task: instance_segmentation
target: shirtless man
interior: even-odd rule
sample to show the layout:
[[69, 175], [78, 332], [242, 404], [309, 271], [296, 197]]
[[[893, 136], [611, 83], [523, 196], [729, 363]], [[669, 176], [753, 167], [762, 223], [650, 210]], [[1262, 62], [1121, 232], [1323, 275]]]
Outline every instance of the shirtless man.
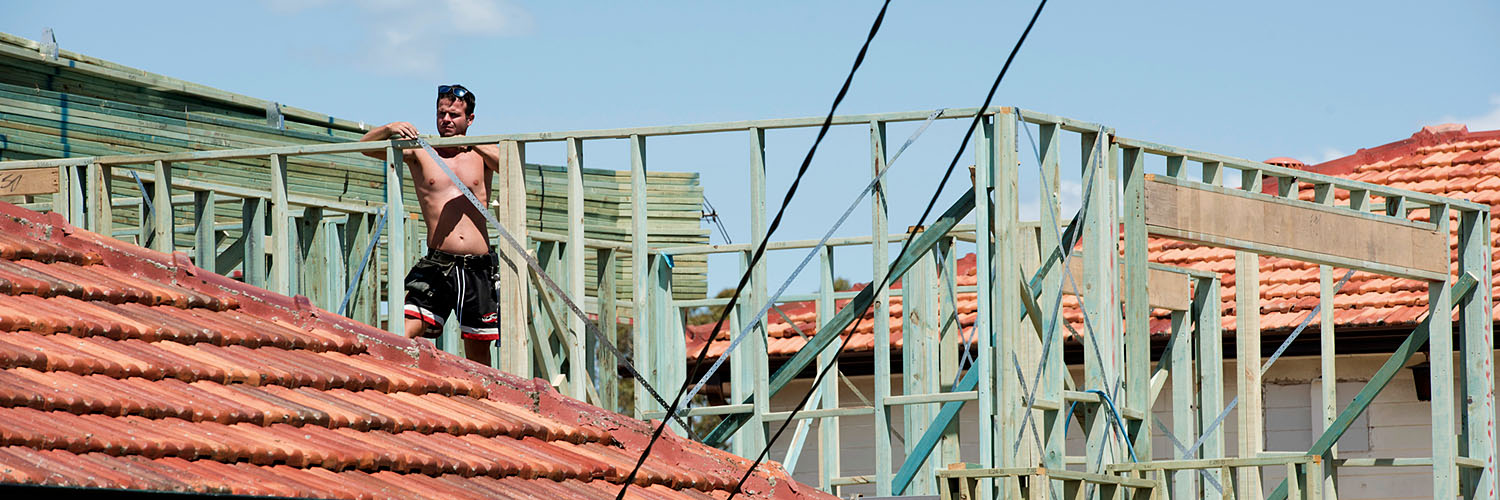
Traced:
[[[490, 363], [490, 343], [498, 340], [498, 301], [495, 283], [497, 260], [489, 245], [488, 227], [484, 215], [471, 204], [436, 162], [420, 148], [403, 151], [427, 229], [429, 250], [405, 278], [404, 330], [408, 337], [438, 337], [450, 312], [456, 309], [466, 355], [469, 359], [486, 365]], [[444, 161], [484, 205], [488, 204], [491, 181], [499, 162], [498, 145], [491, 144], [468, 147], [435, 148]], [[439, 85], [436, 106], [437, 129], [441, 137], [464, 136], [474, 119], [475, 95], [462, 85]], [[379, 141], [393, 138], [416, 139], [419, 131], [411, 123], [398, 121], [373, 129], [362, 137], [360, 141]], [[385, 160], [385, 152], [366, 152], [368, 156]]]

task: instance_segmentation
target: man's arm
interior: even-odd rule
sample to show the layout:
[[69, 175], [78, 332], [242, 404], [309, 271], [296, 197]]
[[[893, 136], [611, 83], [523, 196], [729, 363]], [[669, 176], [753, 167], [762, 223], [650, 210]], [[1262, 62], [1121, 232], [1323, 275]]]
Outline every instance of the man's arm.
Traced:
[[[418, 130], [410, 122], [397, 121], [372, 129], [359, 139], [363, 142], [383, 141], [395, 137], [407, 139], [414, 139], [418, 137]], [[362, 153], [373, 158], [384, 160], [386, 158], [385, 151], [368, 151]], [[403, 157], [411, 155], [410, 151], [403, 151]]]
[[491, 170], [498, 171], [500, 159], [499, 149], [497, 144], [480, 144], [472, 148], [482, 157], [485, 167]]

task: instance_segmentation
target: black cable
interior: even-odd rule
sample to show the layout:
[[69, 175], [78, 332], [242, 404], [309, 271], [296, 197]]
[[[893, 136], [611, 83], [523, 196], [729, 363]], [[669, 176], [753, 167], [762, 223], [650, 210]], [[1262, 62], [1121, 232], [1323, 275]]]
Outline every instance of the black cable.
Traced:
[[[820, 128], [816, 138], [798, 169], [797, 173], [765, 235], [758, 245], [730, 300], [725, 306], [711, 332], [718, 332], [734, 309], [751, 276], [752, 271], [762, 258], [766, 250], [767, 244], [780, 225], [784, 215], [819, 146], [829, 130], [838, 107], [847, 94], [856, 73], [864, 60], [870, 45], [882, 25], [890, 0], [885, 0], [882, 5], [852, 66], [833, 102]], [[666, 412], [667, 416], [654, 430], [651, 437], [632, 470], [626, 477], [621, 489], [617, 496], [617, 500], [623, 499], [626, 492], [646, 460], [670, 419], [678, 411], [683, 396], [690, 386], [690, 379], [686, 379]], [[697, 373], [706, 359], [712, 342], [705, 342], [688, 373]]]
[[[954, 157], [917, 224], [918, 228], [926, 225], [926, 220], [967, 147], [970, 138], [984, 116], [984, 112], [990, 105], [999, 85], [1043, 10], [1047, 0], [1041, 0], [1029, 22], [1010, 53], [966, 132]], [[811, 398], [834, 363], [831, 362], [823, 366], [805, 394], [769, 440], [731, 492], [729, 498], [733, 499], [764, 458], [772, 446]], [[865, 316], [861, 315], [842, 337], [836, 353], [842, 354], [849, 339], [862, 323]], [[908, 250], [917, 233], [913, 230], [908, 236], [895, 260], [899, 262]], [[889, 283], [892, 276], [887, 272], [873, 293], [879, 294]], [[988, 193], [976, 193], [976, 203], [987, 202]], [[984, 244], [985, 238], [980, 238], [980, 244]]]

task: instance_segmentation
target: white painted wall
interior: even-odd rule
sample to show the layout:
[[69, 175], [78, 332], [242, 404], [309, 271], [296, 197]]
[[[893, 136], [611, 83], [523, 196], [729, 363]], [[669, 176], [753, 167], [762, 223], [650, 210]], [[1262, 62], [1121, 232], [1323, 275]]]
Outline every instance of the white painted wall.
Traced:
[[[1340, 458], [1389, 457], [1417, 457], [1430, 455], [1430, 405], [1417, 399], [1411, 370], [1402, 370], [1364, 415], [1359, 418], [1339, 443]], [[1305, 451], [1321, 430], [1321, 392], [1317, 357], [1282, 358], [1265, 377], [1266, 447], [1273, 451]], [[1431, 469], [1422, 467], [1341, 468], [1338, 486], [1340, 499], [1420, 499], [1431, 497]], [[873, 417], [842, 417], [840, 421], [842, 476], [873, 474], [875, 459]], [[1345, 406], [1385, 359], [1384, 355], [1342, 356], [1338, 362], [1339, 408]], [[972, 402], [960, 413], [961, 460], [977, 461], [977, 410]], [[794, 477], [807, 484], [818, 485], [817, 424], [812, 425]], [[789, 410], [807, 389], [810, 380], [798, 380], [772, 399], [773, 410]], [[1171, 426], [1169, 383], [1157, 401], [1155, 412], [1160, 421]], [[1236, 418], [1233, 412], [1222, 424], [1229, 455], [1236, 454]], [[769, 454], [772, 460], [783, 461], [795, 427], [794, 423]], [[1158, 431], [1152, 445], [1157, 459], [1168, 459], [1172, 444]], [[1074, 424], [1070, 430], [1069, 455], [1083, 455], [1082, 431]], [[867, 398], [873, 394], [873, 376], [850, 377]], [[843, 406], [862, 406], [859, 397], [840, 383]], [[842, 488], [839, 495], [874, 494], [873, 485]], [[904, 457], [900, 439], [892, 438], [893, 467], [898, 467]], [[1281, 471], [1266, 470], [1265, 477], [1268, 489], [1285, 476]], [[899, 433], [903, 432], [900, 408], [892, 411], [891, 426]], [[1236, 394], [1232, 377], [1223, 388], [1225, 403]], [[1223, 368], [1227, 378], [1234, 373], [1235, 363], [1228, 361]], [[898, 394], [902, 386], [899, 374], [892, 379], [891, 386]], [[1189, 446], [1196, 436], [1177, 436]], [[1075, 368], [1075, 379], [1082, 379]]]

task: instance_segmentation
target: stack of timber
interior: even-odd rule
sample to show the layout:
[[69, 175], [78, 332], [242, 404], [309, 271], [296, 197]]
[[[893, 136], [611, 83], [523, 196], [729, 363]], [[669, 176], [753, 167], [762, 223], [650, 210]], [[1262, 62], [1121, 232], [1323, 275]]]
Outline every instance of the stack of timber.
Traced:
[[[175, 79], [64, 50], [51, 57], [41, 43], [0, 32], [0, 161], [314, 144], [357, 140], [367, 128], [365, 124]], [[289, 192], [345, 202], [383, 204], [383, 173], [380, 161], [357, 155], [292, 156], [288, 162]], [[702, 190], [696, 173], [650, 172], [647, 177], [651, 246], [667, 246], [708, 242], [708, 231], [700, 226]], [[629, 243], [631, 222], [629, 172], [584, 169], [586, 238]], [[529, 229], [565, 233], [565, 174], [562, 166], [526, 165]], [[173, 163], [173, 178], [270, 189], [270, 172], [265, 159]], [[133, 182], [115, 182], [117, 237], [132, 238], [141, 219], [140, 191]], [[674, 270], [674, 295], [680, 298], [701, 298], [706, 292], [706, 266], [701, 258], [679, 260]], [[223, 200], [218, 211], [227, 242], [238, 238], [239, 210], [234, 200]], [[619, 256], [617, 298], [630, 300], [631, 267], [628, 252]], [[174, 215], [180, 227], [192, 224], [191, 203], [177, 206]], [[595, 279], [593, 254], [588, 252], [586, 281], [592, 296]], [[46, 208], [51, 198], [41, 195], [13, 201]], [[410, 185], [405, 186], [408, 216], [419, 212]], [[181, 233], [176, 240], [181, 247], [191, 247], [191, 233]], [[121, 167], [150, 173], [150, 164]], [[275, 111], [282, 120], [267, 119]]]

